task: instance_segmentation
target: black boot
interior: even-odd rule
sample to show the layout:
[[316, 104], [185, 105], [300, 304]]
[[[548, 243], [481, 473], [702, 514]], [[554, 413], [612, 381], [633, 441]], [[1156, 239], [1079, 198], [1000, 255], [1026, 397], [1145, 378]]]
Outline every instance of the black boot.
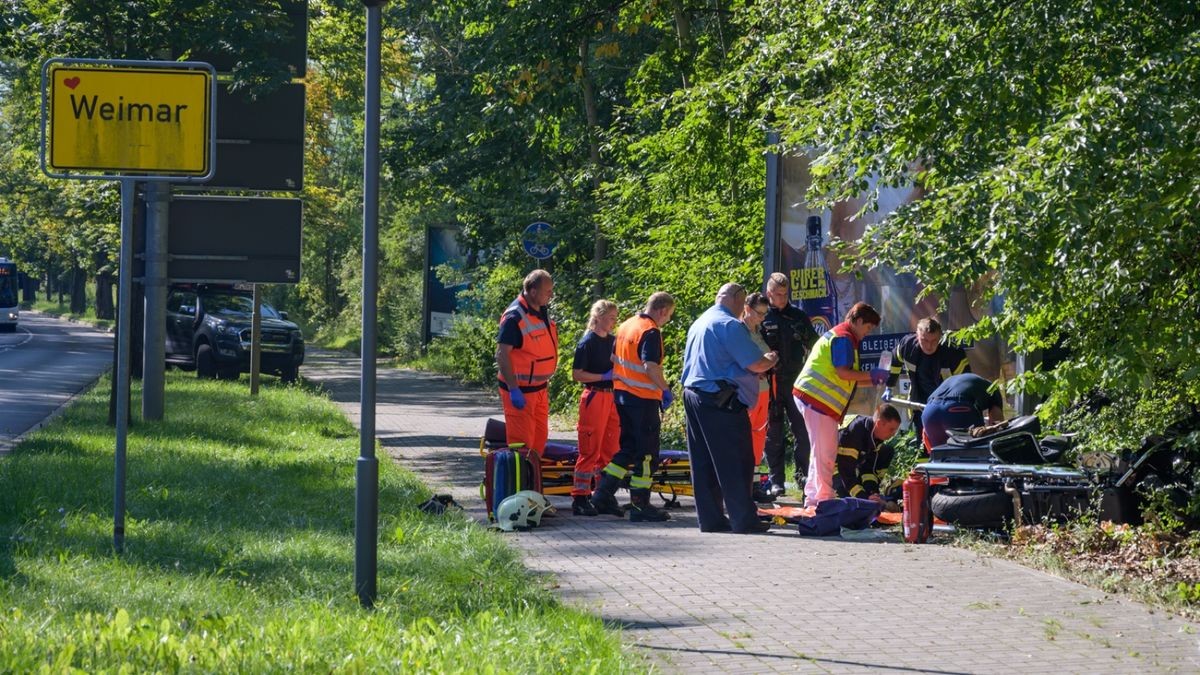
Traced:
[[589, 497], [582, 495], [578, 495], [573, 498], [572, 509], [572, 513], [577, 516], [595, 516], [599, 513], [590, 501]]
[[765, 490], [764, 490], [758, 482], [752, 483], [752, 498], [755, 503], [774, 503], [776, 496]]
[[648, 492], [645, 494], [633, 494], [629, 511], [629, 517], [631, 522], [662, 522], [670, 520], [670, 515], [665, 511], [654, 506], [650, 502], [650, 498]]
[[598, 514], [606, 514], [623, 518], [625, 513], [621, 508], [615, 497], [615, 493], [620, 483], [619, 479], [609, 474], [602, 474], [590, 501], [591, 505]]

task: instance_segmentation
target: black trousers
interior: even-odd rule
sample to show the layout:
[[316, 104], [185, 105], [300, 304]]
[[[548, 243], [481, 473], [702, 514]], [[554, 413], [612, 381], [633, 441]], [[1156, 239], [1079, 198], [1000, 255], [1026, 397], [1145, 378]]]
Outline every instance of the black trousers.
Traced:
[[785, 456], [786, 436], [789, 427], [792, 435], [795, 470], [800, 474], [807, 475], [810, 456], [810, 447], [808, 435], [802, 414], [798, 408], [792, 393], [793, 378], [789, 379], [773, 376], [774, 399], [770, 405], [764, 452], [768, 467], [771, 483], [783, 486], [785, 481], [786, 454]]
[[649, 498], [649, 479], [657, 469], [660, 451], [660, 435], [661, 427], [660, 404], [658, 400], [641, 398], [626, 394], [616, 395], [616, 405], [620, 426], [619, 449], [610, 462], [631, 469], [632, 476], [641, 478], [646, 487], [637, 487], [638, 480], [631, 480], [631, 496]]
[[753, 453], [748, 409], [741, 405], [739, 410], [720, 409], [715, 402], [715, 394], [684, 389], [684, 400], [687, 442], [698, 522], [701, 531], [717, 531], [731, 529], [736, 532], [746, 532], [758, 522], [756, 505], [752, 499]]

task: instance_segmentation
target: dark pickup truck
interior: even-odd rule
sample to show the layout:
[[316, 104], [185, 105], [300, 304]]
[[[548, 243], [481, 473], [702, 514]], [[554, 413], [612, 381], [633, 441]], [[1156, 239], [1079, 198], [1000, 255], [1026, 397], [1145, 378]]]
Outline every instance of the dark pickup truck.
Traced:
[[[169, 287], [167, 302], [166, 361], [186, 369], [195, 369], [198, 377], [232, 379], [240, 373], [250, 371], [253, 296], [251, 291], [225, 285], [199, 284], [180, 284]], [[261, 303], [261, 372], [279, 375], [284, 382], [295, 382], [304, 359], [305, 347], [303, 337], [298, 326], [268, 304]]]

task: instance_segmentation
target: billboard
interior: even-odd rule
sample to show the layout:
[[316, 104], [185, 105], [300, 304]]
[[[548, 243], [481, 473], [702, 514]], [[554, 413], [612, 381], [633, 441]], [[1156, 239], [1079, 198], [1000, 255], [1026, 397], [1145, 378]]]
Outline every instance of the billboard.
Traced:
[[[840, 320], [854, 303], [864, 301], [878, 309], [883, 320], [879, 330], [864, 339], [860, 349], [863, 369], [875, 366], [883, 352], [892, 350], [901, 338], [915, 331], [918, 320], [935, 315], [947, 331], [970, 326], [983, 316], [996, 313], [1000, 300], [983, 301], [984, 281], [974, 287], [956, 289], [946, 301], [946, 310], [938, 312], [940, 298], [933, 296], [916, 299], [924, 287], [914, 275], [900, 273], [884, 265], [865, 271], [860, 278], [842, 269], [841, 259], [827, 247], [831, 240], [857, 241], [869, 225], [880, 221], [903, 205], [922, 197], [919, 186], [881, 189], [876, 210], [858, 214], [866, 199], [854, 199], [836, 203], [831, 210], [811, 209], [804, 198], [811, 181], [808, 156], [781, 156], [779, 176], [779, 249], [775, 258], [778, 268], [792, 279], [792, 301], [808, 313], [819, 334]], [[1010, 379], [1015, 373], [1014, 357], [1006, 344], [993, 338], [965, 346], [972, 371], [988, 379]], [[852, 412], [869, 413], [877, 399], [859, 394], [851, 407]]]
[[459, 228], [451, 226], [427, 227], [426, 234], [426, 245], [424, 291], [424, 340], [426, 344], [435, 336], [445, 336], [450, 334], [453, 316], [457, 308], [457, 292], [467, 287], [465, 283], [443, 282], [438, 275], [439, 266], [446, 265], [456, 270], [462, 270], [466, 258], [461, 251], [457, 238]]

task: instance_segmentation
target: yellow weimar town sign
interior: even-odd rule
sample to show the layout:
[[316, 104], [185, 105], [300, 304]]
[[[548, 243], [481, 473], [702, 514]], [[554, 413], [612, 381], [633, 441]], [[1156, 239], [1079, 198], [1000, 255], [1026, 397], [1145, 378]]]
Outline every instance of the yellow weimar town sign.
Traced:
[[214, 72], [198, 63], [186, 68], [108, 65], [113, 62], [51, 61], [44, 68], [45, 147], [43, 157], [45, 172], [52, 176], [74, 175], [78, 172], [99, 172], [105, 174], [195, 177], [212, 175]]

